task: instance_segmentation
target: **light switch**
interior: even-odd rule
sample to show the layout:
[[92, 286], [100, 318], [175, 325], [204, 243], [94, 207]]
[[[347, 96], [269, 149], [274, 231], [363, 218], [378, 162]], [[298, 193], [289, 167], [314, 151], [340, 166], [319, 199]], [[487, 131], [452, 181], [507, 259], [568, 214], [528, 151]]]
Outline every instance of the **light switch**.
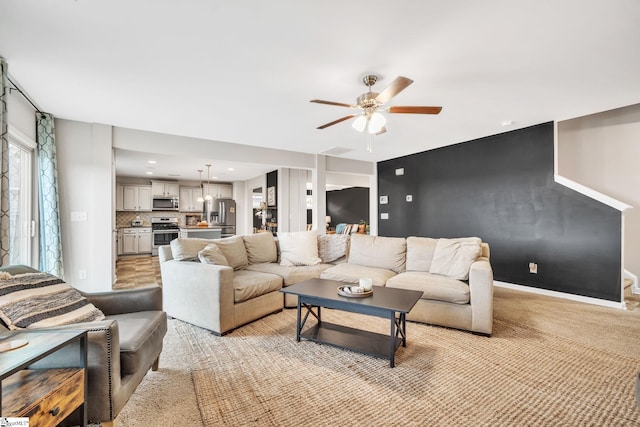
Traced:
[[406, 195], [406, 201], [408, 202], [412, 202], [412, 195]]
[[87, 221], [87, 212], [71, 212], [71, 218], [70, 218], [72, 222], [82, 222]]
[[400, 176], [400, 175], [404, 175], [404, 168], [397, 168], [399, 169], [395, 169], [395, 175]]
[[389, 214], [387, 213], [381, 213], [380, 218], [383, 219], [389, 219]]

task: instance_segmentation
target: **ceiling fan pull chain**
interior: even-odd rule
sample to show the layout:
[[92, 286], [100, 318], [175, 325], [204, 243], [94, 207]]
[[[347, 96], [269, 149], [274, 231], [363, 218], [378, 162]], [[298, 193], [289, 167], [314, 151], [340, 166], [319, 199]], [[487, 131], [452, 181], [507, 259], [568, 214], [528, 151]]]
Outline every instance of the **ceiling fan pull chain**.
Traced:
[[367, 150], [370, 154], [372, 151], [372, 140], [373, 134], [369, 133], [367, 133]]

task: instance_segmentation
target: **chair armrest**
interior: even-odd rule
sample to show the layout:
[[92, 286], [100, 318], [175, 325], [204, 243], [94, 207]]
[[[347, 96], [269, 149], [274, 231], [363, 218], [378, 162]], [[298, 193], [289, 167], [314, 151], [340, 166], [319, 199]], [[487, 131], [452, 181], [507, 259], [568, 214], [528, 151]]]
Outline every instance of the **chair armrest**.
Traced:
[[145, 311], [162, 311], [162, 289], [159, 285], [154, 285], [149, 287], [134, 289], [121, 290], [97, 293], [82, 293], [86, 298], [106, 315], [112, 315], [136, 312]]
[[483, 333], [490, 335], [492, 331], [493, 315], [493, 272], [488, 258], [481, 257], [471, 264], [469, 275], [469, 280], [470, 300], [472, 311], [472, 331]]

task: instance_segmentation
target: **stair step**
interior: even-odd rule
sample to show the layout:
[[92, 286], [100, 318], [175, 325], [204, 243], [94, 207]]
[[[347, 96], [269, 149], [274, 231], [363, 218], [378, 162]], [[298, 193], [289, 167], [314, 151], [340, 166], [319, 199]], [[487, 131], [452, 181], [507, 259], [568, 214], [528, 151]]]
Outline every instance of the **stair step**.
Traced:
[[624, 287], [626, 288], [632, 285], [633, 284], [633, 280], [629, 278], [625, 278], [624, 281]]

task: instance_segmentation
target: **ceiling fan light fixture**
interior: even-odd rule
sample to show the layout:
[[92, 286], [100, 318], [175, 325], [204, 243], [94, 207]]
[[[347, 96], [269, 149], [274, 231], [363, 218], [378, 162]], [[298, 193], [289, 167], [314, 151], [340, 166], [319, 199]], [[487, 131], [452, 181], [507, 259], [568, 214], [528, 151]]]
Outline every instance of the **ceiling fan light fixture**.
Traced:
[[353, 128], [362, 133], [367, 125], [367, 118], [363, 115], [361, 115], [355, 119], [352, 125]]
[[386, 119], [385, 116], [378, 112], [375, 112], [371, 114], [368, 125], [368, 132], [374, 134], [379, 132], [383, 128], [386, 123]]

